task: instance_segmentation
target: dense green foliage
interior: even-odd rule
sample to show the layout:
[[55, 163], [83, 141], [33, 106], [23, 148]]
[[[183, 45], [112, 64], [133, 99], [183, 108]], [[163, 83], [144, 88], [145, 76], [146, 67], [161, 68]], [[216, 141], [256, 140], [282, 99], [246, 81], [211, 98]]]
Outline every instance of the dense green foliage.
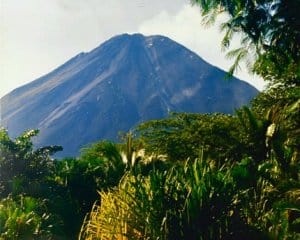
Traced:
[[118, 188], [107, 193], [103, 192], [101, 194], [102, 199], [101, 206], [95, 205], [92, 212], [89, 220], [84, 227], [85, 233], [80, 237], [87, 239], [123, 239], [156, 239], [199, 239], [199, 236], [203, 236], [203, 239], [216, 239], [229, 235], [229, 221], [233, 191], [233, 183], [225, 168], [221, 171], [211, 168], [206, 162], [196, 161], [172, 166], [168, 171], [153, 170], [147, 175], [129, 173], [125, 175]]
[[221, 114], [203, 114], [172, 113], [169, 118], [150, 121], [142, 124], [136, 129], [137, 133], [140, 137], [140, 141], [145, 144], [146, 152], [154, 152], [160, 154], [166, 154], [170, 159], [179, 160], [184, 160], [188, 158], [194, 159], [199, 156], [199, 154], [203, 149], [207, 157], [224, 162], [225, 160], [241, 158], [243, 153], [243, 146], [237, 144], [241, 143], [242, 131], [241, 132], [238, 118], [234, 116]]
[[76, 239], [79, 233], [79, 239], [190, 239], [300, 239], [300, 134], [299, 121], [300, 117], [299, 60], [299, 0], [264, 0], [256, 1], [194, 0], [208, 20], [213, 21], [218, 14], [225, 12], [229, 17], [222, 27], [226, 30], [223, 45], [228, 48], [233, 33], [243, 33], [242, 47], [228, 54], [236, 57], [234, 68], [238, 66], [239, 61], [249, 53], [254, 55], [253, 70], [272, 84], [253, 101], [251, 106], [238, 109], [234, 115], [173, 113], [168, 118], [143, 123], [125, 137], [125, 143], [115, 144], [104, 140], [83, 149], [80, 158], [53, 160], [50, 156], [60, 149], [57, 145], [34, 149], [32, 138], [38, 134], [37, 130], [28, 131], [12, 140], [4, 129], [0, 129], [0, 239]]
[[0, 196], [5, 197], [11, 193], [16, 195], [20, 193], [27, 193], [31, 195], [38, 195], [45, 190], [44, 187], [46, 186], [45, 181], [53, 169], [53, 163], [50, 157], [50, 155], [62, 149], [60, 146], [53, 146], [43, 147], [36, 150], [33, 149], [33, 145], [31, 138], [38, 134], [38, 130], [27, 131], [13, 141], [9, 138], [8, 134], [4, 129], [0, 129], [0, 166], [1, 170], [0, 175]]
[[1, 239], [37, 239], [54, 237], [59, 232], [60, 224], [59, 216], [53, 215], [47, 205], [49, 198], [48, 194], [51, 192], [51, 185], [48, 178], [53, 174], [54, 168], [53, 161], [50, 157], [50, 155], [62, 149], [60, 146], [51, 146], [39, 148], [35, 150], [31, 139], [39, 133], [35, 130], [25, 132], [20, 136], [13, 140], [9, 138], [8, 134], [4, 129], [0, 129], [0, 195], [1, 199], [0, 206], [0, 227]]
[[10, 197], [5, 198], [0, 201], [0, 239], [22, 239], [26, 240], [37, 239], [51, 239], [53, 235], [56, 219], [51, 214], [47, 213], [47, 210], [45, 206], [45, 203], [40, 200], [30, 197], [21, 195], [14, 199]]
[[52, 181], [54, 194], [51, 203], [51, 209], [57, 214], [61, 215], [64, 223], [65, 232], [70, 239], [74, 239], [78, 234], [85, 216], [88, 213], [99, 196], [98, 191], [101, 190], [105, 190], [111, 187], [116, 186], [123, 175], [125, 171], [125, 165], [122, 161], [121, 155], [117, 149], [117, 146], [112, 143], [104, 141], [104, 142], [95, 143], [88, 148], [83, 149], [81, 156], [77, 159], [65, 159], [54, 161], [55, 171], [51, 177]]
[[[80, 239], [197, 239], [246, 239], [294, 239], [299, 237], [300, 207], [299, 161], [298, 150], [295, 146], [299, 138], [299, 130], [293, 121], [297, 109], [292, 108], [289, 117], [277, 121], [278, 129], [272, 129], [274, 119], [270, 115], [264, 116], [263, 111], [255, 113], [250, 108], [242, 108], [233, 116], [218, 114], [209, 115], [189, 114], [173, 114], [167, 119], [144, 123], [137, 128], [138, 138], [132, 140], [132, 134], [128, 134], [125, 144], [116, 145], [108, 142], [100, 142], [83, 149], [81, 157], [77, 159], [51, 160], [48, 154], [53, 147], [49, 151], [33, 150], [31, 140], [32, 132], [26, 133], [14, 140], [9, 139], [6, 131], [2, 130], [1, 141], [1, 165], [11, 170], [10, 174], [1, 175], [2, 186], [12, 186], [10, 190], [2, 191], [2, 199], [0, 205], [0, 214], [1, 238], [6, 239], [74, 239], [78, 234], [86, 214], [92, 209], [81, 230]], [[16, 189], [13, 183], [17, 176], [35, 183], [35, 191], [22, 181]], [[44, 160], [23, 168], [16, 168], [29, 155], [28, 161], [35, 158]], [[45, 161], [47, 168], [38, 177], [26, 176], [45, 166]], [[285, 134], [290, 127], [297, 131], [292, 134]], [[17, 144], [22, 147], [8, 148]], [[260, 103], [256, 99], [255, 107]]]
[[117, 189], [106, 192], [101, 192], [101, 204], [96, 202], [88, 219], [83, 226], [80, 239], [294, 239], [298, 238], [300, 233], [298, 229], [300, 217], [299, 212], [299, 182], [293, 181], [285, 182], [277, 179], [276, 166], [276, 161], [272, 162], [274, 166], [264, 163], [257, 165], [249, 159], [244, 159], [232, 165], [225, 164], [217, 168], [214, 163], [200, 157], [192, 161], [177, 162], [166, 171], [154, 169], [146, 175], [130, 172], [124, 176]]
[[2, 239], [75, 239], [78, 234], [84, 218], [91, 208], [93, 204], [98, 198], [98, 190], [103, 189], [107, 189], [118, 184], [125, 171], [125, 165], [119, 152], [116, 145], [108, 142], [99, 142], [83, 150], [81, 157], [77, 159], [71, 159], [53, 160], [49, 156], [62, 148], [55, 146], [44, 147], [34, 150], [31, 138], [37, 135], [39, 131], [29, 131], [12, 140], [3, 128], [0, 132], [0, 194], [1, 198], [0, 209], [0, 231]]

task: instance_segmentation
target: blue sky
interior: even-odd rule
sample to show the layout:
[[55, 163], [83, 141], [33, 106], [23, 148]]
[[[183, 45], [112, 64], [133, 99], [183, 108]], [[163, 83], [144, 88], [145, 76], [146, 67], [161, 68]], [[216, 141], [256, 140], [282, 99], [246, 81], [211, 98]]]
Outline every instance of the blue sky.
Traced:
[[[167, 36], [189, 48], [210, 63], [225, 70], [229, 68], [231, 61], [225, 59], [225, 53], [221, 52], [220, 41], [222, 36], [217, 26], [206, 28], [201, 25], [201, 16], [198, 8], [191, 5], [189, 0], [109, 0], [0, 0], [0, 97], [17, 87], [34, 80], [52, 70], [80, 52], [92, 50], [106, 40], [121, 33], [134, 33], [139, 32], [147, 35], [158, 34]], [[245, 67], [242, 67], [237, 76], [255, 86], [259, 89], [263, 88], [264, 82], [256, 77], [249, 75]], [[238, 39], [232, 44], [238, 46]]]

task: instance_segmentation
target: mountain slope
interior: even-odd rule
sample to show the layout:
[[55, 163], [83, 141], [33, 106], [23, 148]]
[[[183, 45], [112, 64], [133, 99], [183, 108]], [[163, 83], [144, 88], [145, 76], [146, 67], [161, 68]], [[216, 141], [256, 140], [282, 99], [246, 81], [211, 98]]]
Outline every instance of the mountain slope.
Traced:
[[225, 72], [207, 63], [194, 53], [168, 38], [161, 36], [152, 36], [146, 37], [140, 34], [123, 34], [110, 39], [89, 53], [82, 53], [73, 58], [52, 72], [30, 83], [13, 91], [1, 99], [1, 125], [8, 129], [10, 135], [15, 136], [27, 129], [37, 128], [41, 130], [40, 135], [36, 141], [38, 145], [58, 144], [64, 147], [63, 156], [77, 155], [79, 148], [88, 143], [101, 139], [107, 139], [116, 140], [118, 131], [127, 131], [139, 122], [165, 117], [169, 111], [202, 112], [219, 112], [230, 113], [240, 106], [247, 103], [257, 94], [257, 90], [247, 83], [234, 78], [228, 81], [224, 80]]

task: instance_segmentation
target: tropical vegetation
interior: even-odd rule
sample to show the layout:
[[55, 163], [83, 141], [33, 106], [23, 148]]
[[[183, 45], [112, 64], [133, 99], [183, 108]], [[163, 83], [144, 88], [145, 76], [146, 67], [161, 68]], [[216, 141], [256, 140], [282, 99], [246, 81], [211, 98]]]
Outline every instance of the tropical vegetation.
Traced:
[[38, 134], [38, 130], [30, 130], [13, 139], [4, 128], [0, 130], [0, 239], [158, 239], [162, 240], [173, 239], [300, 239], [300, 104], [299, 80], [300, 76], [299, 19], [300, 2], [296, 0], [261, 0], [257, 1], [193, 0], [208, 22], [212, 23], [219, 14], [227, 13], [227, 19], [222, 26], [226, 33], [222, 43], [225, 48], [229, 47], [232, 36], [237, 33], [242, 35], [241, 48], [229, 51], [229, 56], [235, 58], [230, 74], [239, 66], [240, 61], [246, 60], [253, 71], [268, 81], [269, 86], [252, 101], [250, 105], [237, 109], [233, 115], [220, 114], [171, 113], [169, 117], [142, 123], [124, 136], [120, 143], [101, 141], [85, 147], [78, 158], [55, 159], [55, 153], [63, 149], [58, 146], [34, 147], [33, 138]]

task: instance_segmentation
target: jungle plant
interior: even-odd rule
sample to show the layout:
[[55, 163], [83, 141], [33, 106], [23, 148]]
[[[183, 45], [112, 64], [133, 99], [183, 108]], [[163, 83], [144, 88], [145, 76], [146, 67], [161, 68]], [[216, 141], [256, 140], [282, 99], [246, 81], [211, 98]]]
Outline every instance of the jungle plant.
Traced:
[[199, 157], [199, 152], [204, 151], [204, 155], [222, 164], [226, 161], [231, 161], [242, 158], [246, 149], [243, 142], [243, 133], [237, 117], [235, 116], [217, 113], [213, 114], [172, 113], [169, 117], [165, 119], [148, 121], [139, 125], [136, 130], [137, 134], [144, 145], [146, 153], [166, 154], [170, 160], [177, 161], [183, 161], [189, 158], [193, 159]]
[[241, 236], [259, 236], [260, 232], [253, 234], [239, 216], [239, 212], [234, 201], [236, 195], [235, 186], [229, 170], [225, 165], [220, 168], [216, 167], [213, 162], [209, 162], [202, 159], [197, 159], [193, 161], [188, 161], [175, 164], [166, 171], [152, 170], [147, 176], [128, 173], [124, 177], [117, 188], [107, 192], [100, 192], [101, 202], [96, 203], [81, 229], [80, 239], [195, 239], [222, 239], [226, 238], [237, 239]]
[[26, 193], [33, 196], [37, 196], [46, 191], [47, 184], [45, 184], [47, 178], [53, 169], [53, 162], [50, 156], [56, 152], [62, 150], [62, 148], [58, 146], [54, 146], [42, 147], [35, 150], [31, 139], [38, 134], [38, 130], [34, 130], [26, 131], [14, 140], [10, 139], [6, 130], [1, 128], [0, 130], [0, 196], [5, 197], [12, 193], [15, 195]]
[[43, 239], [51, 239], [55, 236], [52, 233], [55, 223], [51, 216], [47, 211], [45, 205], [42, 200], [35, 199], [31, 197], [21, 195], [14, 199], [10, 197], [5, 198], [0, 201], [0, 239], [7, 240], [15, 240], [20, 239], [20, 240]]

